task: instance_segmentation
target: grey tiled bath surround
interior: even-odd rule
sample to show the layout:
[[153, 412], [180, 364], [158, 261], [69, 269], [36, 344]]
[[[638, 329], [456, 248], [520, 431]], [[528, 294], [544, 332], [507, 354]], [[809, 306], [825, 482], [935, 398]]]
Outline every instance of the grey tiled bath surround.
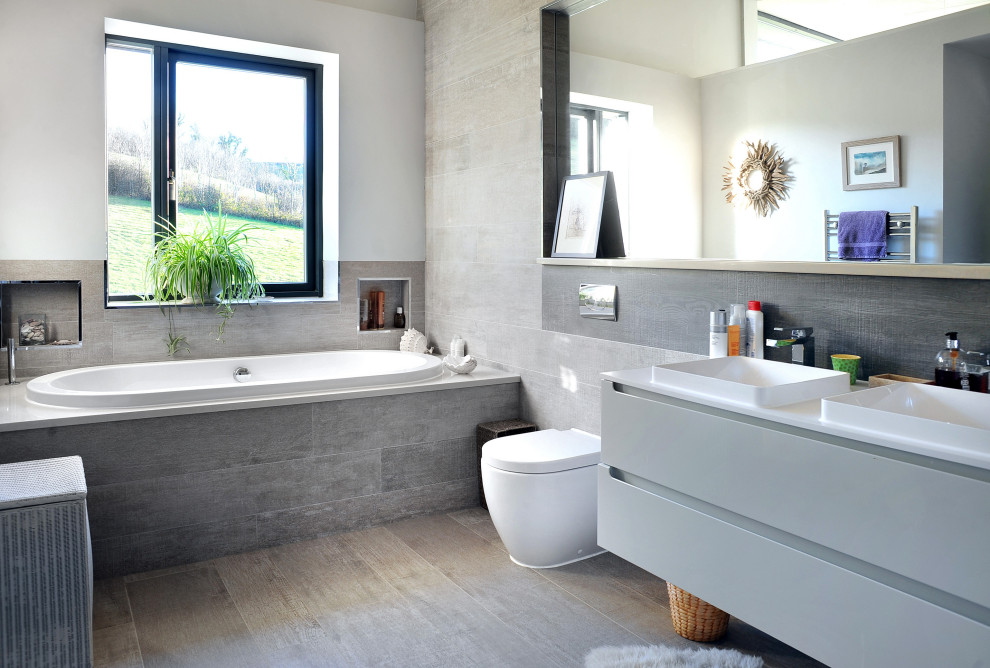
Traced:
[[421, 514], [471, 507], [478, 504], [477, 459], [473, 436], [478, 423], [515, 417], [519, 409], [519, 385], [512, 383], [316, 403], [7, 432], [1, 434], [0, 463], [78, 454], [82, 457], [89, 488], [88, 500], [96, 578], [172, 566], [388, 522]]

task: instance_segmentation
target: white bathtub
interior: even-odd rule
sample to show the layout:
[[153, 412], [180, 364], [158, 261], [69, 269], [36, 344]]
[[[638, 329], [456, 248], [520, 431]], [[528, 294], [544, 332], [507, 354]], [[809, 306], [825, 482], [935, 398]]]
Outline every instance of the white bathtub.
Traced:
[[[369, 351], [343, 351], [117, 365], [85, 368], [54, 373], [27, 382], [26, 395], [28, 400], [44, 405], [79, 408], [120, 407], [144, 407], [349, 389], [420, 382], [439, 378], [442, 372], [441, 359], [427, 355], [406, 352], [373, 350]], [[235, 371], [242, 367], [250, 373], [250, 378], [234, 379]]]

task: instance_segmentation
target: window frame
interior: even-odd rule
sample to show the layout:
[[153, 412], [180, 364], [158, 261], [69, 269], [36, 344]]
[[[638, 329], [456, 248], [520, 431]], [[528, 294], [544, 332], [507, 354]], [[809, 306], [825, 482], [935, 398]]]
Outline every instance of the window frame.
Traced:
[[[323, 64], [293, 60], [268, 56], [106, 33], [103, 49], [115, 46], [151, 49], [153, 66], [152, 153], [152, 212], [153, 234], [156, 242], [177, 228], [178, 203], [172, 192], [177, 165], [177, 130], [175, 68], [179, 62], [188, 62], [245, 70], [284, 74], [303, 77], [306, 82], [306, 95], [304, 195], [304, 249], [305, 281], [293, 283], [262, 283], [266, 296], [281, 298], [322, 298], [324, 285], [323, 210]], [[113, 295], [109, 293], [109, 266], [105, 286], [107, 304], [144, 300], [148, 295]]]
[[569, 104], [569, 116], [580, 116], [588, 120], [588, 163], [590, 168], [590, 174], [601, 170], [601, 143], [603, 131], [603, 119], [604, 113], [616, 114], [624, 118], [627, 124], [629, 123], [629, 111], [604, 107], [600, 107], [582, 103], [570, 103]]

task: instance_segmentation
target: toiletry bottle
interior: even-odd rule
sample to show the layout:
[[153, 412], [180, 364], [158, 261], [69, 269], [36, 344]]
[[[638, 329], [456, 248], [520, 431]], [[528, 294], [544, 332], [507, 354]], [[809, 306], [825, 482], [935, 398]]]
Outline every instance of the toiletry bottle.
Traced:
[[394, 316], [393, 323], [394, 328], [399, 329], [405, 329], [406, 322], [406, 318], [402, 306], [398, 306], [396, 312]]
[[449, 353], [451, 357], [459, 359], [465, 357], [465, 340], [458, 335], [455, 334], [453, 339], [451, 340]]
[[764, 359], [763, 320], [763, 314], [761, 310], [761, 301], [752, 300], [748, 302], [748, 309], [746, 312], [746, 328], [747, 332], [746, 343], [746, 356], [759, 359]]
[[939, 352], [936, 358], [935, 379], [935, 385], [959, 389], [969, 389], [968, 376], [963, 370], [964, 363], [960, 356], [958, 336], [957, 332], [947, 332], [945, 336], [947, 337], [945, 348]]
[[384, 329], [386, 325], [385, 314], [385, 295], [384, 291], [376, 291], [376, 298], [377, 309], [376, 320], [376, 329]]
[[710, 351], [709, 353], [711, 358], [722, 357], [726, 357], [728, 352], [728, 320], [726, 311], [722, 309], [710, 313]]
[[728, 356], [737, 356], [745, 353], [745, 305], [741, 304], [730, 304], [730, 310], [728, 332]]

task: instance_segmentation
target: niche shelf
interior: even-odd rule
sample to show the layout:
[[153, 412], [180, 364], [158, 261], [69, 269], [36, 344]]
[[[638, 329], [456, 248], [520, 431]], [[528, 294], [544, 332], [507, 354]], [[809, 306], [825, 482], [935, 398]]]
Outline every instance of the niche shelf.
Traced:
[[[403, 331], [412, 327], [410, 308], [411, 298], [411, 278], [358, 278], [358, 329], [360, 334], [374, 335], [384, 332], [390, 332]], [[371, 292], [384, 291], [384, 327], [377, 329], [362, 329], [362, 300], [370, 300]], [[406, 323], [404, 328], [398, 330], [392, 325], [397, 306], [403, 307], [403, 311], [406, 316]]]
[[0, 349], [7, 349], [9, 340], [13, 339], [15, 349], [57, 348], [78, 348], [82, 346], [82, 326], [81, 281], [50, 280], [42, 281], [13, 281], [0, 281]]

